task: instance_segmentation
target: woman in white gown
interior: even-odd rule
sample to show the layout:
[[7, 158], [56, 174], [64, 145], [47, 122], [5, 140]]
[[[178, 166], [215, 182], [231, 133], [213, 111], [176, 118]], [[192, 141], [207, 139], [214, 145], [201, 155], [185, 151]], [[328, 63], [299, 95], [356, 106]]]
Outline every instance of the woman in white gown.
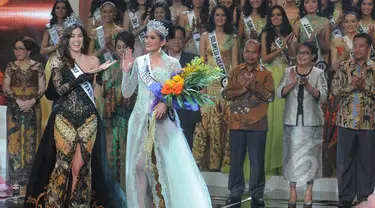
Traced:
[[[133, 111], [129, 121], [129, 125], [126, 161], [126, 187], [128, 208], [147, 208], [151, 207], [166, 208], [212, 208], [211, 200], [204, 180], [195, 162], [179, 124], [179, 120], [174, 109], [169, 109], [163, 101], [155, 102], [156, 95], [147, 87], [153, 83], [158, 82], [162, 84], [170, 79], [170, 74], [181, 68], [178, 60], [169, 56], [161, 50], [168, 38], [175, 33], [167, 22], [151, 20], [147, 26], [146, 50], [148, 54], [138, 57], [133, 63], [130, 49], [122, 58], [123, 75], [122, 92], [124, 97], [131, 97], [138, 85], [138, 97]], [[154, 132], [149, 130], [154, 126]], [[147, 148], [150, 144], [151, 137], [151, 148]]]

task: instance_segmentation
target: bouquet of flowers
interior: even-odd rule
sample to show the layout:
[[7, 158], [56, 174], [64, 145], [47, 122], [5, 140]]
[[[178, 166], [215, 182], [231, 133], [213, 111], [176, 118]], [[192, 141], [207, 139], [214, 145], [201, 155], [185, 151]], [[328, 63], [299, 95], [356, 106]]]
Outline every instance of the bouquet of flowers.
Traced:
[[172, 107], [176, 109], [183, 109], [196, 111], [199, 110], [199, 106], [203, 106], [205, 104], [210, 104], [213, 102], [209, 99], [209, 95], [200, 92], [200, 90], [206, 87], [212, 82], [225, 76], [225, 75], [219, 67], [213, 67], [205, 64], [203, 58], [194, 58], [185, 68], [176, 71], [171, 74], [171, 79], [167, 81], [162, 85], [154, 85], [152, 90], [157, 97], [157, 101], [156, 99], [153, 106], [157, 104], [160, 99], [164, 101], [168, 107]]

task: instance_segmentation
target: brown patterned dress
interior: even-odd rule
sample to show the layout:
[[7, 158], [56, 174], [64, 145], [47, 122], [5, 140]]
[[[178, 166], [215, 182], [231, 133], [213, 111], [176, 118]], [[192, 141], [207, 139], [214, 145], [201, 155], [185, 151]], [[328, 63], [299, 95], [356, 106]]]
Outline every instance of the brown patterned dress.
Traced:
[[[39, 100], [43, 94], [39, 93], [39, 80], [45, 81], [44, 67], [41, 63], [33, 62], [28, 69], [22, 69], [14, 62], [9, 62], [5, 70], [5, 79], [10, 81], [10, 86], [3, 89], [8, 98], [7, 119], [7, 141], [8, 145], [7, 149], [8, 153], [8, 164], [9, 178], [8, 183], [13, 185], [17, 183], [23, 187], [27, 184], [37, 146], [37, 141], [40, 135], [40, 120], [41, 114], [39, 104]], [[17, 99], [24, 100], [29, 100], [34, 98], [37, 101], [32, 108], [27, 111], [22, 112], [16, 101]]]

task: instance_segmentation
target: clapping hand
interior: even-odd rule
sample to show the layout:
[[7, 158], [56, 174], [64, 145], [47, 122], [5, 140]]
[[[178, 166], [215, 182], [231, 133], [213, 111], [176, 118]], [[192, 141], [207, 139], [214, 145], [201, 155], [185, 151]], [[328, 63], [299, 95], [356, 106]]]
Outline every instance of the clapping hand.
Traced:
[[365, 83], [363, 78], [356, 76], [354, 76], [352, 80], [352, 84], [351, 82], [352, 88], [353, 90], [360, 89], [364, 88], [364, 83]]
[[133, 66], [134, 61], [134, 57], [132, 55], [132, 49], [128, 49], [124, 52], [126, 53], [121, 54], [121, 66], [124, 72], [130, 72]]
[[109, 61], [108, 61], [104, 63], [98, 67], [97, 68], [93, 68], [89, 69], [87, 73], [92, 74], [98, 73], [102, 71], [106, 70], [118, 61], [116, 60], [111, 61], [113, 62]]

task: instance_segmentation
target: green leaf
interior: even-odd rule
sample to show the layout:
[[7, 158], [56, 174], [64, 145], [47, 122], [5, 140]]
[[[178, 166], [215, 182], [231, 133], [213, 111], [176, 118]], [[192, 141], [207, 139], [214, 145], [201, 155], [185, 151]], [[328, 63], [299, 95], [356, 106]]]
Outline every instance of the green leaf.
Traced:
[[184, 106], [184, 105], [183, 101], [182, 96], [178, 95], [179, 96], [176, 96], [178, 104], [182, 109]]
[[170, 95], [168, 95], [166, 101], [166, 105], [170, 107], [172, 106], [172, 96]]

